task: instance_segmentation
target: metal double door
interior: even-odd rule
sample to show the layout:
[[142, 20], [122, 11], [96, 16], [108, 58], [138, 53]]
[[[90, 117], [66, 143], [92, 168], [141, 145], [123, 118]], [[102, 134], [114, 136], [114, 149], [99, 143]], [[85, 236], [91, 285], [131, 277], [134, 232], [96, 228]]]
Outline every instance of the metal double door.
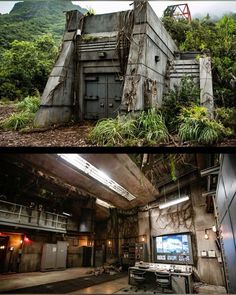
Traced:
[[95, 120], [103, 118], [110, 118], [108, 117], [114, 118], [118, 113], [121, 102], [122, 93], [123, 87], [123, 83], [116, 74], [91, 74], [85, 76], [85, 85], [84, 108], [84, 118], [87, 119], [95, 119]]

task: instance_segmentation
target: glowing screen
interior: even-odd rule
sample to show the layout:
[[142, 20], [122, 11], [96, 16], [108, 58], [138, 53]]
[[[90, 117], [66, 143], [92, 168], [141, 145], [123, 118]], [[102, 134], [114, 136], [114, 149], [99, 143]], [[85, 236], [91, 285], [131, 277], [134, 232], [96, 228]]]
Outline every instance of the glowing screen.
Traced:
[[189, 254], [189, 249], [188, 236], [183, 234], [179, 235], [172, 235], [166, 236], [156, 237], [156, 252], [162, 254], [160, 253], [173, 254]]

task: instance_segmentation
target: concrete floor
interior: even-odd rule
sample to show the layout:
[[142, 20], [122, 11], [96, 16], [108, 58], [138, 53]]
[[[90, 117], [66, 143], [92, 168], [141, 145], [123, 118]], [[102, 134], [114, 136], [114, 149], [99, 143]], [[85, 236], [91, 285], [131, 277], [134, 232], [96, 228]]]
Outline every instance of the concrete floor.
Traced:
[[[87, 273], [94, 268], [88, 268], [82, 267], [80, 268], [72, 268], [61, 271], [43, 272], [20, 273], [18, 274], [8, 274], [0, 275], [0, 292], [5, 292], [11, 290], [39, 285], [48, 283], [57, 282], [63, 280], [67, 280], [81, 277], [90, 275]], [[89, 288], [81, 289], [77, 291], [69, 293], [67, 294], [112, 294], [117, 292], [123, 288], [127, 286], [128, 288], [128, 275], [127, 277], [118, 279], [105, 283], [99, 284]]]

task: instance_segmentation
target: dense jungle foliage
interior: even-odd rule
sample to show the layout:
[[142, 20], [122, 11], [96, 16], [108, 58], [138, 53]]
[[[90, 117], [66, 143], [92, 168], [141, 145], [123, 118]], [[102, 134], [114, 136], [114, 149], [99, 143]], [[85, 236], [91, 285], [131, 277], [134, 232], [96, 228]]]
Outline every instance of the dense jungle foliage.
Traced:
[[179, 47], [181, 51], [198, 51], [211, 56], [212, 60], [213, 83], [214, 93], [214, 101], [217, 106], [232, 107], [236, 107], [236, 94], [235, 90], [236, 72], [236, 14], [229, 15], [225, 15], [215, 22], [208, 16], [201, 19], [193, 19], [190, 23], [186, 20], [175, 20], [169, 17], [162, 18], [164, 25], [171, 35]]
[[68, 1], [60, 0], [52, 0], [48, 1], [28, 1], [16, 3], [12, 10], [9, 14], [0, 15], [0, 99], [20, 100], [29, 95], [34, 95], [38, 91], [42, 93], [46, 83], [49, 74], [51, 70], [58, 51], [58, 47], [62, 38], [65, 26], [65, 11], [78, 9], [84, 14], [87, 10], [75, 5]]

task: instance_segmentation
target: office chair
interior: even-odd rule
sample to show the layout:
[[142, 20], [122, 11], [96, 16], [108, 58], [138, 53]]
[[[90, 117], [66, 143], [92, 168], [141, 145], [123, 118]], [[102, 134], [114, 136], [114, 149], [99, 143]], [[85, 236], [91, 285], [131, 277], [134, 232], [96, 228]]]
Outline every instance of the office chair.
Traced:
[[137, 285], [139, 288], [141, 284], [144, 283], [145, 279], [145, 273], [146, 273], [145, 271], [137, 270], [132, 270], [131, 276], [137, 284]]
[[171, 289], [171, 274], [169, 273], [159, 272], [155, 272], [156, 278], [156, 280], [157, 286], [161, 288], [162, 289], [162, 293], [166, 293], [164, 291], [164, 289]]

